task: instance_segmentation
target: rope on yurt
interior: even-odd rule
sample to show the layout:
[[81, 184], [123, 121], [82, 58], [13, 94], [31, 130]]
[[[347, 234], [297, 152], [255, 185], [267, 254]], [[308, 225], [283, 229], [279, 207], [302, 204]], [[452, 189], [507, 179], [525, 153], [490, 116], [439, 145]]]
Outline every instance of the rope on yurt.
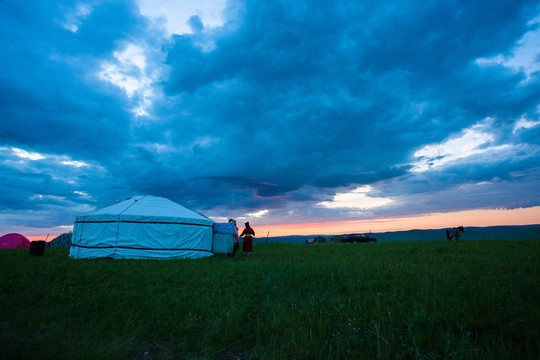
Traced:
[[[80, 244], [81, 242], [84, 230], [84, 221], [85, 217], [83, 214], [83, 221], [82, 226], [80, 230], [80, 235], [78, 243]], [[81, 248], [79, 247], [78, 246], [77, 253], [77, 257], [75, 258], [79, 258], [80, 254], [80, 252]]]
[[113, 259], [115, 258], [117, 247], [119, 230], [120, 220], [122, 213], [126, 211], [137, 202], [143, 199], [146, 196], [143, 196], [139, 199], [134, 199], [134, 202], [132, 203], [119, 213], [118, 217], [117, 226], [116, 236], [115, 245], [113, 253]]

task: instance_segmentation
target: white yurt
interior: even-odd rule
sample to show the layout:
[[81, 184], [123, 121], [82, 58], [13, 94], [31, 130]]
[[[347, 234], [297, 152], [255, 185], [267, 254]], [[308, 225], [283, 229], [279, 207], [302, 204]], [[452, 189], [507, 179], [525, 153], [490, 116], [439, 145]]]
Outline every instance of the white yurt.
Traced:
[[76, 259], [87, 258], [138, 259], [168, 259], [189, 258], [194, 259], [212, 256], [212, 247], [213, 221], [202, 215], [186, 208], [165, 198], [152, 196], [136, 196], [110, 206], [77, 216], [74, 224], [71, 248], [69, 256]]

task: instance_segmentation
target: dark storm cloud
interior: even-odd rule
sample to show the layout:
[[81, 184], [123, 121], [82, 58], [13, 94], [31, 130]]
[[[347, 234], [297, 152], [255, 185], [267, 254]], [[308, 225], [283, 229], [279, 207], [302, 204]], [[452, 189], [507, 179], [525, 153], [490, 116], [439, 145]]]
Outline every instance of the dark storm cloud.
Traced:
[[[537, 3], [504, 1], [495, 3], [445, 2], [386, 3], [382, 5], [378, 2], [315, 4], [280, 2], [264, 3], [248, 0], [243, 16], [211, 34], [195, 34], [176, 37], [166, 59], [172, 70], [166, 87], [168, 94], [182, 97], [182, 108], [190, 114], [181, 121], [191, 123], [192, 129], [221, 139], [204, 150], [205, 167], [188, 164], [210, 176], [252, 177], [277, 185], [271, 193], [288, 202], [286, 194], [308, 185], [319, 187], [351, 186], [378, 182], [406, 175], [413, 152], [425, 144], [442, 141], [450, 135], [491, 116], [509, 126], [522, 114], [537, 114], [538, 92], [537, 82], [522, 87], [523, 74], [512, 74], [502, 66], [479, 67], [475, 59], [508, 52], [528, 29], [526, 23], [536, 11]], [[480, 166], [474, 174], [470, 172], [453, 175], [456, 183], [493, 178], [496, 174]], [[210, 158], [228, 153], [227, 162], [218, 165]], [[185, 132], [178, 130], [178, 141], [183, 141]]]
[[[73, 1], [58, 1], [51, 3], [36, 1], [5, 1], [0, 4], [0, 41], [2, 45], [2, 56], [0, 60], [0, 146], [3, 150], [0, 201], [3, 218], [10, 211], [47, 211], [33, 217], [18, 216], [12, 221], [32, 227], [45, 216], [50, 226], [71, 223], [74, 214], [89, 208], [85, 205], [97, 203], [88, 196], [77, 195], [75, 191], [86, 191], [102, 195], [106, 199], [116, 195], [115, 187], [103, 170], [96, 169], [95, 165], [111, 163], [111, 159], [119, 158], [128, 146], [131, 115], [126, 109], [130, 101], [117, 90], [96, 78], [103, 59], [111, 56], [111, 52], [121, 43], [142, 36], [147, 23], [138, 13], [137, 7], [133, 3], [95, 1], [84, 4]], [[19, 162], [29, 162], [25, 159], [13, 160], [9, 152], [12, 147], [38, 153], [47, 154], [47, 158], [33, 162], [31, 166], [13, 166]], [[81, 170], [77, 175], [59, 160], [66, 161], [85, 161], [93, 164], [88, 172]], [[76, 9], [83, 4], [85, 10], [81, 12]], [[56, 156], [58, 161], [49, 161]]]
[[135, 36], [134, 29], [140, 23], [129, 10], [129, 6], [110, 3], [95, 3], [91, 13], [75, 34], [60, 25], [65, 21], [62, 10], [76, 6], [75, 2], [58, 2], [47, 4], [38, 1], [20, 3], [9, 1], [2, 4], [1, 19], [4, 31], [0, 34], [4, 49], [0, 64], [2, 71], [0, 87], [1, 101], [0, 116], [3, 121], [0, 138], [3, 143], [16, 143], [31, 144], [37, 150], [68, 152], [80, 156], [94, 156], [98, 153], [109, 153], [126, 141], [129, 117], [124, 108], [123, 100], [113, 98], [111, 92], [87, 75], [88, 70], [98, 71], [97, 56], [109, 53], [117, 42], [124, 40], [128, 31], [131, 36]]
[[[224, 26], [210, 28], [195, 14], [187, 21], [192, 33], [165, 39], [149, 20], [141, 16], [134, 1], [0, 2], [0, 39], [4, 53], [0, 60], [0, 163], [2, 167], [0, 203], [13, 211], [49, 209], [46, 220], [60, 226], [80, 211], [139, 194], [161, 195], [210, 215], [238, 216], [265, 208], [281, 222], [292, 216], [312, 220], [368, 216], [399, 215], [480, 207], [538, 206], [540, 200], [534, 189], [539, 183], [538, 125], [516, 130], [518, 119], [538, 120], [539, 78], [510, 68], [501, 63], [477, 60], [509, 56], [522, 36], [537, 25], [528, 22], [540, 13], [536, 1], [471, 2], [467, 1], [361, 2], [229, 1]], [[373, 185], [371, 195], [395, 199], [390, 205], [349, 216], [347, 209], [326, 209], [318, 204], [363, 185]], [[453, 155], [432, 153], [415, 157], [415, 152], [429, 145], [434, 149], [489, 119], [495, 119], [477, 130], [489, 139], [476, 147], [477, 155], [458, 157], [442, 166], [434, 166]], [[128, 88], [100, 75], [106, 63], [118, 64], [117, 52], [134, 43], [145, 53], [145, 68], [125, 63], [119, 80], [137, 79], [148, 87], [128, 95]], [[13, 148], [44, 155], [40, 160], [21, 158]], [[143, 104], [142, 116], [135, 116], [133, 109]], [[127, 59], [135, 61], [136, 54], [130, 52]], [[416, 172], [419, 163], [428, 168]]]

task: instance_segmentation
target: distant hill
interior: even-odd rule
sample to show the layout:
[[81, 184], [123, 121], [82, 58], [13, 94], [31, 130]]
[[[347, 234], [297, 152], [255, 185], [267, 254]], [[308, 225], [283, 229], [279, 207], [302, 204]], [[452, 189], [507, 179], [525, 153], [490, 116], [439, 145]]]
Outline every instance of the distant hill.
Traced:
[[[473, 240], [503, 240], [507, 239], [516, 240], [540, 239], [540, 225], [524, 225], [522, 226], [501, 226], [479, 227], [465, 227], [465, 231], [462, 235], [462, 241]], [[407, 241], [446, 241], [445, 228], [442, 229], [416, 230], [376, 233], [371, 233], [371, 236], [376, 238], [378, 242]], [[267, 242], [302, 243], [317, 235], [303, 236], [298, 235], [296, 236], [269, 237]], [[266, 237], [261, 238], [255, 238], [255, 242], [266, 242]], [[324, 235], [328, 239], [335, 235], [342, 235], [340, 234]]]

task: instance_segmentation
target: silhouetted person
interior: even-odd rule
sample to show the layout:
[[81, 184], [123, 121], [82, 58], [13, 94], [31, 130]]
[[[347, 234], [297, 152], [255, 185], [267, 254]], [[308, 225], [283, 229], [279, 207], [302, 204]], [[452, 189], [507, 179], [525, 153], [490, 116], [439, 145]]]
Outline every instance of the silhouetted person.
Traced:
[[236, 221], [234, 219], [230, 219], [229, 222], [230, 224], [231, 222], [234, 226], [233, 234], [234, 238], [233, 243], [233, 251], [232, 253], [228, 253], [228, 255], [234, 257], [239, 247], [239, 242], [238, 229], [236, 225]]
[[255, 236], [255, 232], [254, 231], [250, 226], [249, 222], [245, 222], [245, 228], [242, 232], [240, 236], [244, 237], [243, 247], [243, 251], [247, 253], [247, 254], [251, 254], [252, 250], [253, 235], [254, 236]]

